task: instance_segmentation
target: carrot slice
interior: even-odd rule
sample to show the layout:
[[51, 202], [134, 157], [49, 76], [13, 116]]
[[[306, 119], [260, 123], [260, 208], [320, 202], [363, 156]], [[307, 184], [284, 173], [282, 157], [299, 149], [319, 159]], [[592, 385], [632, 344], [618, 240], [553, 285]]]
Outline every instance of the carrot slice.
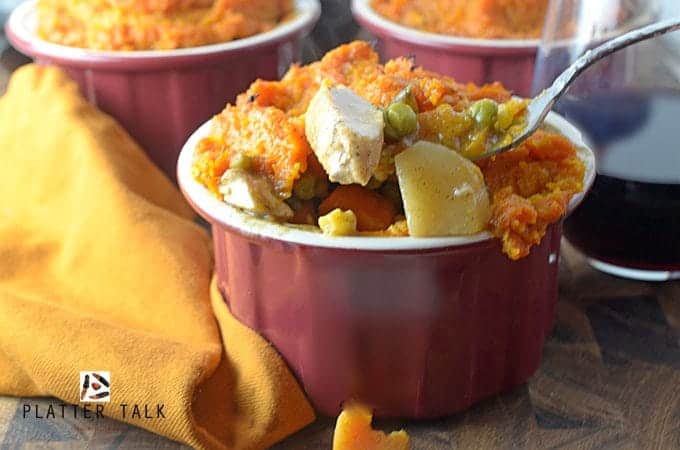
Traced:
[[381, 231], [386, 229], [393, 223], [396, 213], [393, 203], [390, 200], [378, 193], [358, 185], [343, 185], [334, 190], [319, 206], [319, 214], [324, 215], [338, 208], [342, 210], [349, 210], [353, 211], [357, 218], [357, 227], [359, 231]]

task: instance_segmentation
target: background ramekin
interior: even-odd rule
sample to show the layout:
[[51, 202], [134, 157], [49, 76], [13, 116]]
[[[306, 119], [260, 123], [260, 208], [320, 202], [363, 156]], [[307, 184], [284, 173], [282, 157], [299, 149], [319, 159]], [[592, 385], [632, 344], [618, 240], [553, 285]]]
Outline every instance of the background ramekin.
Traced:
[[226, 103], [245, 90], [255, 78], [276, 79], [300, 56], [299, 39], [310, 31], [320, 16], [319, 0], [296, 0], [297, 12], [294, 17], [268, 32], [231, 42], [177, 50], [124, 52], [120, 51], [99, 51], [68, 47], [47, 42], [36, 36], [36, 0], [29, 0], [15, 9], [6, 25], [6, 34], [13, 46], [39, 63], [57, 65], [66, 70], [79, 84], [84, 95], [99, 108], [115, 117], [142, 146], [157, 165], [174, 180], [178, 153], [189, 135], [203, 122], [223, 109]]
[[[417, 418], [439, 417], [459, 411], [482, 399], [524, 383], [539, 366], [544, 340], [551, 330], [557, 296], [557, 277], [562, 223], [551, 226], [541, 244], [524, 259], [512, 262], [501, 251], [500, 242], [486, 233], [465, 237], [420, 239], [410, 238], [327, 237], [317, 232], [275, 224], [242, 213], [220, 201], [191, 176], [195, 145], [211, 131], [207, 122], [189, 140], [178, 158], [178, 183], [189, 202], [212, 226], [218, 285], [236, 318], [260, 333], [278, 349], [301, 382], [314, 406], [323, 414], [337, 415], [344, 400], [357, 399], [376, 407], [378, 415]], [[594, 155], [585, 145], [579, 132], [563, 118], [551, 113], [548, 122], [579, 146], [588, 168], [585, 180], [586, 190], [571, 201], [570, 212], [580, 203], [594, 180]]]
[[378, 14], [370, 7], [371, 0], [352, 0], [352, 11], [357, 21], [377, 38], [377, 43], [381, 56], [386, 59], [390, 59], [405, 55], [415, 55], [417, 64], [427, 69], [451, 76], [458, 81], [480, 84], [496, 81], [502, 82], [505, 87], [522, 96], [526, 96], [530, 94], [537, 51], [540, 43], [540, 39], [483, 39], [467, 38], [424, 32], [398, 24]]

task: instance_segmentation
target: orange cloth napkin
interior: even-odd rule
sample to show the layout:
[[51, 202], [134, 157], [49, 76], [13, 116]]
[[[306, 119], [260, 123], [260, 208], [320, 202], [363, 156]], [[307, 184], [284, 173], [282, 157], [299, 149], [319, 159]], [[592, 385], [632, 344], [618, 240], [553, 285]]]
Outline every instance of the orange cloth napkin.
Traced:
[[[79, 370], [111, 371], [111, 402], [105, 405], [104, 414], [198, 448], [233, 449], [264, 449], [314, 420], [314, 414], [292, 375], [274, 350], [254, 332], [234, 320], [211, 281], [212, 259], [209, 237], [195, 222], [181, 195], [151, 162], [118, 124], [80, 98], [76, 85], [59, 70], [31, 65], [17, 70], [0, 105], [0, 394], [20, 396], [52, 396], [77, 405], [80, 399]], [[156, 415], [156, 404], [164, 404], [164, 418], [151, 420], [122, 416], [121, 404], [151, 405], [149, 411]]]

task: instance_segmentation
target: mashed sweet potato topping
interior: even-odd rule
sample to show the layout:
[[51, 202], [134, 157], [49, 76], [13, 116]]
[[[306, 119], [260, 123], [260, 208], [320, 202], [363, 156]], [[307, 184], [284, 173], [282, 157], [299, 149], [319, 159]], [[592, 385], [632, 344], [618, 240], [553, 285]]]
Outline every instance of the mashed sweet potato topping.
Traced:
[[352, 234], [372, 236], [418, 236], [472, 234], [487, 229], [502, 239], [504, 252], [514, 260], [527, 255], [532, 245], [539, 243], [549, 225], [561, 219], [572, 196], [582, 190], [584, 167], [573, 145], [561, 135], [540, 131], [517, 149], [475, 164], [466, 158], [478, 155], [480, 149], [504, 139], [504, 133], [523, 122], [524, 101], [514, 99], [500, 84], [481, 86], [462, 84], [415, 66], [413, 61], [403, 57], [380, 65], [377, 54], [368, 43], [358, 41], [336, 48], [318, 62], [305, 66], [293, 66], [281, 81], [257, 81], [212, 121], [212, 133], [197, 145], [193, 170], [194, 177], [227, 203], [276, 220], [305, 225], [319, 225], [333, 234]]
[[583, 162], [576, 157], [574, 145], [563, 136], [539, 130], [526, 142], [514, 150], [480, 162], [480, 166], [492, 198], [492, 215], [490, 226], [493, 233], [502, 239], [504, 252], [513, 260], [528, 255], [532, 245], [539, 244], [549, 225], [556, 222], [564, 215], [571, 197], [582, 190], [585, 168]]
[[493, 39], [504, 38], [524, 39], [540, 37], [547, 9], [548, 0], [431, 0], [427, 1], [415, 0], [372, 0], [371, 5], [375, 11], [391, 20], [412, 28], [434, 33], [465, 37]]
[[293, 0], [51, 0], [38, 0], [38, 33], [43, 39], [63, 45], [100, 50], [158, 50], [191, 47], [224, 42], [253, 35], [270, 30], [293, 11]]

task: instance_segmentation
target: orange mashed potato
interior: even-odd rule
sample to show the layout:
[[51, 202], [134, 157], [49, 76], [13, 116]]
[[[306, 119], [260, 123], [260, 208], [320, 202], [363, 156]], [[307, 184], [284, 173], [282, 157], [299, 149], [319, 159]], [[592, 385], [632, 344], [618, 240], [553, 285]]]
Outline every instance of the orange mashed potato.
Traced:
[[491, 231], [502, 240], [504, 252], [512, 259], [517, 259], [528, 255], [532, 245], [539, 244], [549, 225], [556, 222], [564, 215], [571, 197], [582, 190], [585, 171], [584, 163], [576, 156], [576, 150], [569, 140], [560, 135], [539, 130], [530, 139], [513, 151], [507, 152], [479, 163], [492, 199], [492, 208]]
[[[308, 160], [314, 156], [305, 136], [304, 115], [311, 99], [318, 90], [323, 79], [330, 79], [335, 83], [345, 85], [367, 100], [377, 105], [386, 106], [406, 86], [413, 85], [421, 112], [429, 111], [444, 103], [458, 105], [461, 109], [473, 100], [486, 97], [502, 101], [510, 98], [510, 94], [498, 84], [484, 86], [464, 85], [414, 66], [413, 61], [403, 58], [387, 62], [384, 66], [380, 64], [378, 55], [368, 43], [358, 41], [332, 50], [321, 61], [305, 66], [293, 66], [281, 81], [255, 81], [248, 90], [237, 98], [236, 105], [228, 105], [222, 114], [215, 116], [213, 136], [203, 141], [198, 148], [199, 158], [195, 165], [196, 177], [216, 194], [220, 178], [229, 167], [230, 160], [237, 154], [245, 153], [252, 158], [257, 169], [271, 178], [280, 194], [286, 199], [291, 195], [295, 181], [307, 170]], [[392, 144], [383, 153], [394, 154], [404, 145]], [[387, 172], [395, 168], [387, 160]]]
[[158, 50], [191, 47], [225, 42], [246, 37], [270, 30], [293, 11], [293, 0], [73, 0], [38, 0], [38, 33], [40, 37], [51, 42], [69, 46], [101, 50]]
[[493, 39], [504, 38], [524, 39], [540, 38], [549, 0], [431, 0], [427, 1], [413, 0], [372, 0], [371, 5], [375, 11], [391, 20], [412, 28], [434, 33], [465, 37]]
[[[450, 109], [464, 111], [477, 100], [487, 98], [503, 103], [511, 99], [511, 94], [498, 83], [482, 86], [457, 83], [452, 79], [416, 67], [411, 59], [399, 58], [380, 65], [377, 54], [368, 43], [357, 41], [332, 50], [321, 61], [305, 66], [293, 66], [281, 81], [257, 81], [214, 119], [211, 135], [197, 145], [193, 176], [219, 197], [220, 177], [237, 162], [241, 165], [245, 157], [248, 169], [270, 180], [277, 196], [286, 201], [294, 211], [291, 223], [315, 225], [319, 217], [337, 208], [352, 210], [356, 216], [359, 235], [408, 236], [393, 157], [408, 148], [408, 142], [385, 142], [380, 163], [368, 185], [364, 187], [357, 184], [339, 186], [332, 184], [315, 156], [305, 135], [305, 112], [324, 79], [349, 87], [357, 94], [375, 105], [385, 107], [408, 86], [412, 90], [417, 106], [419, 123], [427, 123], [410, 139], [442, 143], [442, 137], [450, 132]], [[513, 260], [527, 255], [532, 245], [539, 243], [549, 225], [564, 215], [570, 198], [582, 190], [584, 167], [574, 147], [566, 138], [550, 132], [539, 132], [517, 149], [479, 163], [491, 197], [492, 217], [487, 228], [502, 240], [504, 252]], [[432, 129], [441, 123], [441, 133]], [[443, 117], [438, 117], [439, 111], [447, 112]]]

